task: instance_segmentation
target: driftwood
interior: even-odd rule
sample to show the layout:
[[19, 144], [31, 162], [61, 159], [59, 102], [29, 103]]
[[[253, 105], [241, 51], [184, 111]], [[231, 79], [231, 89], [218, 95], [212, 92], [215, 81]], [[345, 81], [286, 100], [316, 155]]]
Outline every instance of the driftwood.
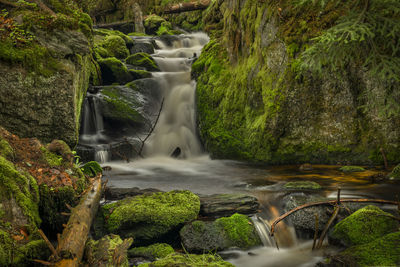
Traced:
[[126, 21], [121, 21], [110, 23], [98, 24], [94, 25], [94, 27], [101, 28], [108, 28], [120, 26], [128, 23], [135, 23], [135, 21], [133, 20], [128, 20]]
[[316, 247], [316, 249], [320, 249], [322, 246], [323, 240], [324, 240], [327, 233], [330, 227], [336, 218], [340, 211], [340, 206], [338, 205], [337, 204], [332, 215], [323, 231], [319, 239], [318, 243]]
[[161, 14], [169, 14], [185, 12], [191, 11], [202, 10], [206, 9], [210, 4], [211, 2], [211, 0], [200, 0], [202, 1], [193, 2], [181, 3], [168, 6], [159, 12]]
[[93, 219], [98, 209], [102, 189], [101, 180], [101, 174], [94, 179], [91, 187], [82, 198], [80, 203], [76, 207], [72, 209], [71, 216], [59, 240], [58, 245], [56, 250], [58, 257], [53, 257], [53, 260], [56, 261], [55, 266], [61, 267], [62, 266], [78, 266], [82, 258], [87, 238]]
[[[276, 224], [277, 224], [288, 216], [295, 212], [305, 208], [320, 205], [333, 205], [338, 204], [338, 200], [330, 200], [332, 201], [317, 202], [305, 204], [291, 210], [282, 215], [275, 219], [271, 225], [271, 231], [270, 235], [273, 236], [275, 231], [275, 228]], [[388, 204], [395, 205], [399, 205], [399, 202], [379, 199], [340, 199], [340, 203], [350, 202], [361, 203], [369, 203], [367, 202], [373, 203]]]

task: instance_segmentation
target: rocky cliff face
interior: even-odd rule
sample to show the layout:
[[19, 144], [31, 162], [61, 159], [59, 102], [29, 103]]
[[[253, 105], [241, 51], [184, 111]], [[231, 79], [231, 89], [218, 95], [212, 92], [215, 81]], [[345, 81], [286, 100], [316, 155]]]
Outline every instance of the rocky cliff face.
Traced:
[[310, 39], [320, 34], [322, 30], [336, 21], [341, 11], [333, 8], [319, 14], [310, 8], [299, 10], [290, 7], [290, 1], [282, 1], [278, 4], [273, 1], [225, 0], [217, 0], [203, 15], [204, 27], [213, 38], [193, 67], [193, 76], [198, 79], [197, 94], [198, 114], [200, 133], [206, 147], [214, 157], [241, 159], [274, 163], [318, 162], [331, 163], [343, 162], [364, 163], [382, 163], [383, 159], [379, 151], [382, 147], [390, 161], [395, 162], [400, 158], [400, 115], [385, 111], [385, 105], [388, 100], [384, 93], [384, 85], [374, 81], [373, 76], [356, 66], [350, 66], [338, 72], [324, 71], [321, 79], [311, 74], [300, 74], [297, 70], [299, 54], [310, 43]]

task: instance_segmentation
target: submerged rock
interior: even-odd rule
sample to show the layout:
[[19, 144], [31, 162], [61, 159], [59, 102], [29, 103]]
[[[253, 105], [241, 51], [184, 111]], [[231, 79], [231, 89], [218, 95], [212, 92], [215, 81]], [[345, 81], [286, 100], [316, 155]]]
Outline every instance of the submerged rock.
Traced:
[[130, 258], [137, 257], [142, 257], [152, 261], [163, 258], [175, 252], [173, 248], [168, 244], [162, 243], [158, 243], [145, 247], [137, 247], [133, 248], [128, 251], [128, 254]]
[[353, 172], [364, 172], [365, 170], [364, 168], [357, 166], [344, 166], [339, 169], [339, 170], [346, 173]]
[[297, 181], [293, 182], [289, 182], [284, 185], [285, 190], [286, 189], [293, 190], [318, 190], [322, 188], [318, 183], [311, 181]]
[[383, 211], [377, 207], [372, 205], [369, 205], [355, 212], [335, 225], [332, 232], [329, 236], [332, 243], [339, 243], [345, 246], [349, 246], [365, 244], [385, 235], [395, 231], [399, 229], [399, 224], [395, 219], [388, 217], [391, 215]]
[[140, 264], [139, 267], [153, 267], [176, 266], [181, 266], [202, 267], [206, 266], [225, 267], [235, 267], [230, 263], [225, 261], [217, 255], [207, 254], [200, 255], [188, 254], [181, 254], [175, 253], [177, 254], [171, 254], [164, 258], [160, 260], [155, 261], [151, 263]]
[[261, 245], [261, 241], [257, 234], [255, 229], [250, 219], [245, 215], [239, 214], [235, 214], [230, 217], [222, 217], [213, 222], [195, 221], [186, 225], [181, 229], [180, 234], [183, 245], [188, 252], [198, 252], [202, 253], [208, 251], [217, 251], [226, 249], [232, 247], [237, 247], [243, 249], [247, 249], [254, 246]]
[[257, 199], [253, 196], [242, 194], [214, 194], [216, 195], [202, 196], [200, 198], [201, 204], [200, 213], [202, 216], [209, 217], [214, 217], [214, 218], [230, 216], [236, 213], [244, 214], [249, 215], [257, 213], [260, 205]]
[[117, 233], [124, 237], [133, 237], [136, 242], [150, 242], [161, 238], [169, 232], [177, 229], [183, 223], [196, 219], [200, 209], [199, 197], [188, 191], [172, 191], [165, 193], [161, 193], [148, 194], [129, 198], [113, 203], [105, 205], [102, 208], [106, 229], [112, 233]]

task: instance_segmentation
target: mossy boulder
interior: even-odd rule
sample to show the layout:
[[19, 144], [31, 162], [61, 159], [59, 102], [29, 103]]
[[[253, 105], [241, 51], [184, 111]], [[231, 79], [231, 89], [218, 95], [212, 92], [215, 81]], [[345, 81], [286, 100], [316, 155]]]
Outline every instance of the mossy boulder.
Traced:
[[222, 217], [213, 222], [195, 221], [186, 225], [181, 229], [180, 234], [184, 248], [190, 252], [203, 253], [209, 251], [217, 251], [227, 249], [231, 247], [237, 247], [243, 249], [247, 249], [256, 246], [261, 245], [261, 242], [251, 221], [247, 216], [239, 214], [235, 214], [230, 217]]
[[396, 166], [389, 175], [388, 175], [390, 179], [394, 179], [399, 180], [400, 178], [400, 164]]
[[5, 158], [10, 159], [14, 157], [14, 152], [12, 148], [8, 142], [0, 136], [0, 155], [4, 157]]
[[290, 190], [318, 190], [322, 188], [318, 183], [311, 181], [295, 181], [293, 182], [289, 182], [284, 184], [284, 188]]
[[162, 237], [171, 231], [176, 230], [181, 225], [189, 221], [196, 219], [200, 209], [200, 202], [199, 197], [189, 191], [173, 191], [164, 193], [161, 192], [147, 195], [143, 195], [125, 199], [117, 202], [102, 206], [103, 215], [105, 219], [105, 225], [109, 232], [119, 234], [124, 237], [134, 237], [135, 243], [142, 241], [147, 242], [156, 240]]
[[137, 53], [144, 52], [142, 53], [152, 54], [155, 52], [153, 43], [151, 41], [143, 40], [140, 41], [135, 41], [131, 49], [130, 50], [131, 54], [135, 54]]
[[82, 172], [90, 177], [94, 177], [96, 176], [103, 171], [99, 163], [95, 161], [91, 161], [87, 163], [82, 167]]
[[126, 66], [118, 59], [114, 57], [109, 57], [111, 58], [107, 58], [98, 60], [101, 70], [103, 82], [104, 84], [109, 85], [115, 83], [124, 84], [132, 80], [133, 79]]
[[160, 71], [160, 69], [153, 58], [148, 54], [146, 53], [141, 52], [139, 53], [133, 54], [126, 58], [126, 63], [134, 66], [141, 67], [142, 67], [149, 71]]
[[144, 22], [144, 26], [145, 28], [146, 34], [153, 35], [157, 34], [158, 29], [162, 26], [163, 23], [168, 23], [165, 19], [159, 16], [155, 15], [151, 15], [147, 17]]
[[130, 69], [129, 72], [132, 75], [133, 79], [134, 80], [147, 78], [151, 78], [152, 76], [152, 74], [148, 71], [144, 70], [140, 70]]
[[221, 257], [217, 255], [207, 254], [200, 255], [188, 254], [181, 254], [175, 253], [177, 254], [171, 254], [164, 258], [160, 260], [155, 261], [151, 263], [140, 264], [139, 267], [162, 267], [167, 266], [198, 267], [202, 267], [206, 266], [213, 267], [234, 267], [234, 265], [228, 262], [224, 261]]
[[339, 169], [339, 170], [346, 173], [355, 172], [363, 172], [366, 170], [362, 167], [356, 166], [344, 166]]
[[108, 54], [119, 59], [123, 59], [127, 57], [129, 55], [129, 51], [124, 40], [120, 36], [112, 35], [105, 38], [102, 44], [103, 48], [107, 50]]
[[123, 240], [117, 235], [112, 234], [103, 237], [99, 240], [95, 241], [96, 240], [89, 239], [86, 244], [85, 251], [85, 259], [89, 266], [113, 266], [128, 267], [129, 263], [127, 253], [128, 248], [132, 245], [133, 239], [131, 238]]
[[343, 266], [344, 263], [346, 267], [347, 266], [400, 266], [400, 232], [395, 232], [376, 239], [375, 240], [365, 244], [351, 247], [342, 252], [338, 255], [333, 258], [334, 263], [341, 263], [333, 266]]
[[175, 252], [173, 248], [168, 244], [162, 243], [158, 243], [145, 247], [137, 247], [133, 248], [128, 251], [128, 255], [130, 258], [137, 257], [143, 257], [152, 261], [163, 258]]
[[60, 140], [53, 140], [51, 143], [46, 146], [46, 147], [48, 151], [57, 155], [61, 157], [65, 163], [72, 163], [74, 156], [69, 146], [64, 141]]
[[335, 225], [331, 234], [330, 235], [331, 241], [335, 243], [338, 242], [346, 246], [362, 245], [370, 242], [387, 234], [397, 231], [399, 227], [399, 222], [387, 216], [391, 215], [372, 205], [369, 205], [355, 212]]

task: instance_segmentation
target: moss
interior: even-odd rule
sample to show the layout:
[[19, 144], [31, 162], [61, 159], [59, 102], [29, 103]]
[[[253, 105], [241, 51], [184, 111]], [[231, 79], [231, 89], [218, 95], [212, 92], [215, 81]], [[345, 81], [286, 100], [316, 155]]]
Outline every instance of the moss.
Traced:
[[389, 175], [390, 178], [397, 179], [397, 180], [400, 179], [400, 164], [396, 166]]
[[165, 193], [157, 193], [149, 195], [143, 195], [125, 199], [114, 203], [105, 205], [101, 208], [106, 219], [106, 226], [109, 231], [113, 233], [122, 233], [126, 230], [126, 236], [133, 237], [136, 239], [147, 240], [156, 239], [172, 230], [181, 224], [196, 218], [200, 209], [199, 197], [188, 191], [172, 191]]
[[0, 155], [0, 191], [2, 191], [2, 195], [0, 198], [5, 197], [8, 199], [14, 198], [23, 213], [26, 217], [33, 228], [39, 226], [41, 222], [39, 215], [38, 206], [39, 198], [36, 181], [33, 177], [28, 174], [23, 174], [17, 171], [14, 165], [3, 157]]
[[7, 141], [0, 136], [0, 155], [4, 157], [4, 158], [11, 159], [14, 157], [14, 153], [13, 149]]
[[133, 44], [133, 40], [127, 35], [119, 31], [114, 30], [102, 29], [96, 29], [94, 30], [95, 38], [95, 43], [98, 44], [102, 45], [105, 38], [112, 36], [118, 36], [122, 38], [125, 42], [126, 47], [128, 48], [132, 46]]
[[128, 251], [128, 256], [131, 257], [143, 257], [148, 258], [152, 260], [159, 259], [163, 258], [170, 254], [174, 253], [174, 249], [169, 245], [164, 243], [157, 243], [151, 245], [147, 247], [139, 247], [133, 248]]
[[14, 256], [13, 263], [14, 265], [23, 266], [31, 266], [32, 262], [32, 260], [36, 259], [37, 260], [47, 260], [51, 254], [45, 241], [43, 240], [34, 240], [18, 248]]
[[164, 21], [164, 23], [163, 21], [157, 30], [156, 33], [158, 35], [171, 35], [176, 34], [174, 33], [176, 32], [172, 31], [172, 27], [171, 23]]
[[287, 189], [300, 189], [298, 190], [305, 189], [318, 190], [322, 188], [318, 183], [310, 181], [298, 181], [294, 182], [289, 182], [284, 185], [284, 188]]
[[163, 23], [166, 23], [166, 20], [159, 16], [155, 15], [151, 15], [147, 17], [144, 22], [144, 26], [146, 30], [146, 34], [154, 35]]
[[224, 261], [221, 257], [217, 255], [205, 254], [201, 255], [187, 254], [171, 254], [166, 257], [160, 260], [150, 263], [140, 264], [139, 267], [159, 267], [166, 266], [199, 267], [207, 266], [212, 267], [220, 267], [224, 266], [229, 267], [234, 267], [231, 263]]
[[98, 175], [96, 174], [102, 173], [103, 170], [102, 169], [98, 162], [94, 161], [90, 161], [84, 165], [82, 169], [83, 173], [91, 177], [94, 177]]
[[127, 49], [125, 41], [119, 36], [116, 36], [112, 35], [106, 37], [102, 44], [103, 48], [107, 49], [108, 54], [119, 59], [123, 59], [127, 57], [129, 54], [129, 50]]
[[349, 266], [400, 266], [400, 232], [396, 232], [384, 236], [377, 239], [369, 243], [362, 245], [352, 247], [344, 251], [339, 254], [339, 259], [341, 259], [341, 263], [345, 262], [349, 264]]
[[218, 227], [222, 228], [224, 232], [228, 237], [232, 243], [233, 246], [237, 246], [246, 249], [255, 246], [260, 245], [261, 241], [255, 231], [253, 224], [247, 216], [236, 213], [230, 217], [225, 217], [217, 219], [215, 223]]
[[52, 153], [53, 153], [58, 156], [61, 156], [62, 158], [64, 167], [69, 168], [67, 167], [72, 167], [72, 161], [74, 156], [69, 146], [64, 141], [60, 140], [53, 140], [51, 143], [46, 146], [47, 150]]
[[3, 266], [8, 266], [12, 261], [12, 255], [14, 248], [15, 245], [9, 234], [9, 233], [6, 232], [0, 229], [0, 265]]
[[397, 221], [387, 216], [389, 214], [374, 206], [370, 205], [358, 210], [348, 217], [336, 224], [331, 235], [331, 237], [348, 246], [365, 244], [374, 240], [384, 235], [398, 230], [399, 225]]
[[136, 70], [133, 69], [129, 70], [129, 72], [132, 76], [134, 80], [138, 79], [151, 78], [152, 76], [152, 75], [149, 71], [143, 70]]
[[50, 166], [52, 167], [61, 166], [63, 163], [63, 158], [51, 152], [46, 148], [45, 147], [41, 147], [40, 149], [42, 153], [42, 160]]
[[149, 55], [149, 54], [142, 52], [134, 54], [126, 58], [126, 63], [129, 64], [140, 67], [144, 67], [145, 68], [149, 71], [160, 71], [160, 70], [153, 58]]
[[106, 84], [112, 84], [116, 82], [122, 84], [124, 84], [132, 80], [132, 77], [126, 67], [121, 61], [114, 57], [111, 57], [107, 58], [98, 60], [98, 62], [101, 68], [103, 83]]
[[365, 171], [365, 169], [361, 167], [357, 166], [344, 166], [339, 169], [339, 170], [343, 172], [361, 172]]

